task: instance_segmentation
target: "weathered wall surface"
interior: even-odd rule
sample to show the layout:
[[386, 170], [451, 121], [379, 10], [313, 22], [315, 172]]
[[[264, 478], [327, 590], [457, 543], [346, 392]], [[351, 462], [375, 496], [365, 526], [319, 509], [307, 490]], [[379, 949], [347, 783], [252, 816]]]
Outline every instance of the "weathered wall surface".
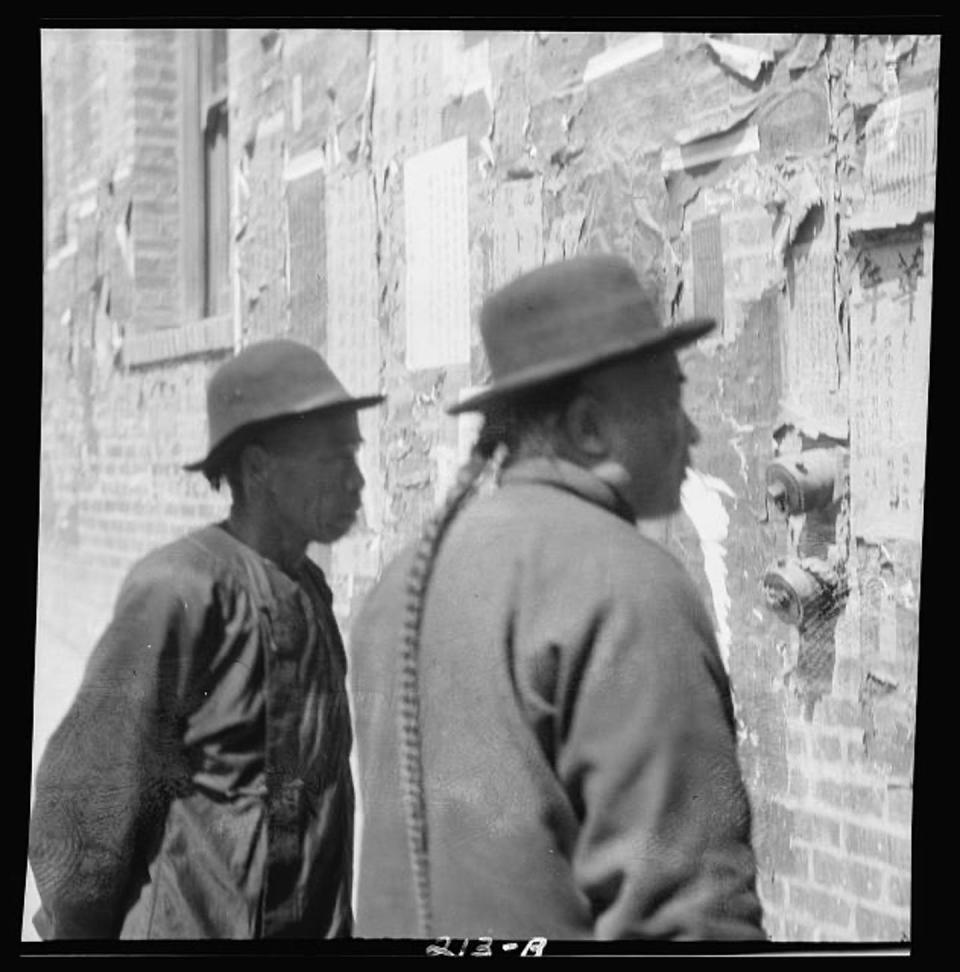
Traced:
[[[573, 253], [616, 249], [659, 285], [668, 320], [706, 313], [722, 322], [715, 336], [684, 355], [689, 409], [702, 433], [681, 516], [644, 527], [678, 552], [702, 587], [733, 682], [744, 770], [751, 791], [768, 931], [776, 940], [898, 940], [909, 938], [911, 801], [915, 710], [939, 41], [933, 37], [269, 30], [229, 31], [234, 306], [231, 320], [213, 324], [185, 319], [178, 267], [182, 247], [178, 197], [181, 49], [177, 31], [51, 33], [45, 43], [48, 259], [45, 277], [38, 656], [62, 639], [82, 658], [106, 619], [122, 572], [147, 548], [223, 513], [225, 501], [179, 467], [204, 449], [203, 385], [210, 371], [235, 344], [287, 333], [317, 346], [355, 392], [383, 389], [389, 402], [364, 417], [365, 520], [352, 538], [315, 554], [331, 575], [344, 627], [387, 558], [412, 536], [443, 494], [471, 437], [470, 419], [448, 419], [442, 407], [488, 377], [475, 321], [484, 294], [524, 269]], [[832, 501], [789, 518], [768, 502], [766, 473], [771, 461], [812, 447], [841, 449]], [[799, 628], [773, 612], [762, 582], [770, 565], [803, 559], [831, 581], [835, 604]]]

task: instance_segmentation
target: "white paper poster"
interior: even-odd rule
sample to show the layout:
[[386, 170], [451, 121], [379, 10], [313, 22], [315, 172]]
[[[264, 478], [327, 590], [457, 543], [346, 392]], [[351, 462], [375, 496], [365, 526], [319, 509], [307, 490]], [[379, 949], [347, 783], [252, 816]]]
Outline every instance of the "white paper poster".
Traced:
[[840, 363], [846, 352], [840, 348], [841, 335], [834, 298], [835, 255], [828, 243], [818, 242], [796, 245], [790, 251], [783, 335], [783, 369], [786, 407], [809, 418], [819, 427], [845, 436], [848, 405]]
[[460, 137], [407, 160], [404, 166], [404, 204], [406, 251], [406, 366], [412, 370], [470, 363], [470, 322], [467, 177], [467, 138]]
[[379, 388], [380, 364], [380, 335], [378, 313], [378, 279], [376, 263], [377, 230], [370, 175], [362, 170], [351, 174], [328, 178], [326, 182], [326, 227], [327, 235], [326, 258], [328, 307], [327, 322], [327, 352], [329, 364], [353, 394], [375, 393]]
[[[350, 392], [357, 396], [379, 393], [381, 359], [378, 308], [378, 280], [375, 254], [377, 229], [369, 174], [361, 171], [328, 179], [326, 186], [327, 274], [327, 361]], [[362, 529], [379, 533], [382, 523], [384, 502], [379, 445], [381, 418], [380, 409], [374, 408], [359, 412], [359, 421], [364, 443], [359, 454], [359, 464], [366, 482]]]
[[851, 305], [851, 463], [852, 526], [855, 535], [876, 541], [888, 538], [920, 541], [922, 535], [932, 278], [925, 250], [933, 241], [913, 233], [902, 235], [901, 240], [863, 249], [854, 283]]
[[441, 116], [444, 93], [444, 56], [446, 43], [444, 31], [411, 31], [382, 30], [374, 32], [375, 41], [376, 71], [374, 109], [374, 152], [382, 165], [398, 154], [409, 154], [424, 150], [438, 143], [442, 137]]
[[866, 215], [882, 217], [885, 212], [931, 212], [935, 206], [936, 134], [936, 111], [932, 89], [926, 89], [890, 99], [878, 105], [865, 127], [866, 155], [864, 165], [864, 174], [869, 202]]

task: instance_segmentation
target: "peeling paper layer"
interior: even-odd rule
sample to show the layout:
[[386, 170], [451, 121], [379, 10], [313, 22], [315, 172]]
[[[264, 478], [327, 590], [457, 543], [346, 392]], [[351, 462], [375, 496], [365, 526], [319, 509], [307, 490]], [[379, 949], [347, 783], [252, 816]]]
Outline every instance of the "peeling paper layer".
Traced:
[[735, 493], [723, 480], [689, 468], [681, 490], [681, 500], [683, 509], [697, 531], [704, 560], [704, 568], [710, 586], [717, 623], [716, 634], [721, 657], [725, 668], [729, 672], [730, 649], [732, 634], [729, 624], [731, 601], [726, 583], [727, 574], [725, 542], [728, 532], [730, 519], [722, 501], [721, 493], [736, 499]]
[[583, 78], [585, 84], [593, 81], [636, 61], [652, 55], [663, 50], [663, 35], [659, 32], [639, 34], [636, 38], [611, 48], [591, 58], [585, 68]]
[[759, 151], [759, 129], [754, 125], [746, 128], [742, 131], [706, 139], [680, 147], [670, 149], [664, 152], [661, 167], [663, 173], [673, 172], [718, 162], [724, 159]]
[[444, 95], [450, 99], [462, 99], [477, 91], [483, 91], [491, 108], [494, 106], [493, 84], [490, 66], [490, 46], [488, 38], [464, 50], [462, 34], [452, 31], [443, 50]]
[[765, 64], [774, 61], [771, 54], [728, 42], [708, 38], [707, 43], [725, 66], [735, 73], [752, 81], [756, 80]]
[[283, 172], [283, 178], [285, 182], [294, 181], [318, 171], [326, 169], [326, 153], [324, 148], [317, 148], [302, 153], [287, 160]]
[[676, 131], [673, 139], [681, 146], [726, 132], [745, 121], [757, 108], [760, 102], [760, 95], [752, 94], [744, 99], [735, 99], [717, 111], [711, 113], [683, 129]]

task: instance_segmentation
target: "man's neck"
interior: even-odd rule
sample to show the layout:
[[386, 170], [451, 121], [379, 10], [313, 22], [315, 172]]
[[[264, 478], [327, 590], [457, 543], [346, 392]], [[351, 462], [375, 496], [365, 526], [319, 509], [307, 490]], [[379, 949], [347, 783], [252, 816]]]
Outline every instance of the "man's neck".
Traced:
[[307, 542], [289, 537], [274, 523], [246, 510], [233, 507], [227, 520], [227, 527], [234, 537], [291, 576], [295, 574], [305, 558], [307, 546]]

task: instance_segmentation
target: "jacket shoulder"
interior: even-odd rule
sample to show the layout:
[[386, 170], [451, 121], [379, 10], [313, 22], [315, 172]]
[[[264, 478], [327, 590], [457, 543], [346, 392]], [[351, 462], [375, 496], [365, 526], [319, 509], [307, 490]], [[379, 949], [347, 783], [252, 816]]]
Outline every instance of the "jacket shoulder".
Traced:
[[213, 527], [196, 530], [148, 552], [132, 565], [124, 580], [122, 590], [126, 592], [148, 589], [157, 593], [167, 592], [185, 599], [208, 596], [214, 587], [233, 586], [237, 571], [229, 556], [217, 549], [219, 545]]

